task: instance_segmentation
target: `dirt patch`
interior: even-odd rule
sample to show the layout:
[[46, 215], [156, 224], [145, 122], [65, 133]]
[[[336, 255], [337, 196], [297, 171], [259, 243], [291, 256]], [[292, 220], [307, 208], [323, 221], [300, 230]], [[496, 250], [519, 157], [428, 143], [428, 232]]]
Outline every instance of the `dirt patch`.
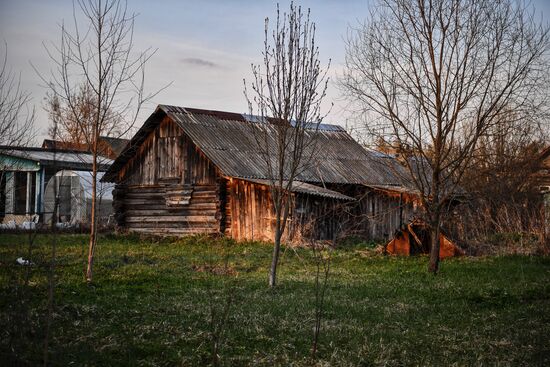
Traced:
[[200, 264], [202, 265], [193, 264], [191, 267], [192, 270], [196, 272], [203, 272], [210, 273], [216, 275], [236, 276], [238, 273], [233, 267], [226, 265], [222, 265]]

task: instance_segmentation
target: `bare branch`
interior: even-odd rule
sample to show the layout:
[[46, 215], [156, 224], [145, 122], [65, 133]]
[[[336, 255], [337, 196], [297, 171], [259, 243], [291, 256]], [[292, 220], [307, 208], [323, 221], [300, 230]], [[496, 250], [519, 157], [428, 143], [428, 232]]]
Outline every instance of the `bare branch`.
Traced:
[[4, 53], [0, 66], [0, 145], [11, 146], [22, 146], [29, 145], [35, 137], [35, 129], [33, 128], [35, 119], [35, 108], [30, 106], [31, 98], [31, 94], [21, 89], [21, 80], [20, 75], [16, 76], [8, 67], [8, 48], [5, 42]]

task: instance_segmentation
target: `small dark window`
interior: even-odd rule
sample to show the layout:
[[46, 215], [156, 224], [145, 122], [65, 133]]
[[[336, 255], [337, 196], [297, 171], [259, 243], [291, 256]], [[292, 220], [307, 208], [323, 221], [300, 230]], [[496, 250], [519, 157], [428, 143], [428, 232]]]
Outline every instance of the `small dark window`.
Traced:
[[27, 187], [27, 172], [14, 172], [14, 214], [26, 214]]
[[30, 187], [31, 185], [30, 200], [30, 213], [35, 213], [36, 195], [36, 174], [37, 173], [33, 172], [30, 175], [31, 180]]
[[36, 197], [36, 181], [35, 183], [36, 173], [34, 172], [14, 172], [14, 214], [27, 214], [27, 193], [30, 193], [29, 199], [29, 213], [34, 213], [34, 209]]
[[7, 172], [5, 171], [0, 171], [0, 220], [4, 217], [5, 213], [6, 197], [6, 176]]

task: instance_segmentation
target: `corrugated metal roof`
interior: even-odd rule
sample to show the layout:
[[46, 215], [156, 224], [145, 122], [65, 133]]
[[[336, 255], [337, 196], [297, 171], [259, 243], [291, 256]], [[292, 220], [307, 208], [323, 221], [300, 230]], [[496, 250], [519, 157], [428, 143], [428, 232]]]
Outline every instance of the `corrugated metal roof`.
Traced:
[[[114, 179], [116, 173], [135, 152], [149, 133], [153, 131], [164, 115], [168, 116], [180, 126], [184, 132], [215, 165], [227, 176], [246, 179], [269, 179], [269, 172], [265, 157], [266, 150], [259, 147], [257, 140], [259, 128], [258, 124], [265, 124], [265, 119], [244, 114], [159, 105], [157, 109], [145, 123], [122, 154], [115, 161], [105, 176], [106, 180]], [[304, 155], [313, 159], [301, 169], [295, 180], [313, 183], [406, 185], [406, 171], [394, 158], [375, 154], [366, 150], [339, 126], [323, 124], [317, 128], [306, 131], [306, 145], [310, 149]], [[271, 147], [270, 151], [276, 151], [276, 131], [273, 125], [262, 125], [263, 129], [271, 129], [271, 134], [267, 134], [267, 144]], [[272, 157], [274, 168], [276, 157]]]
[[412, 190], [412, 189], [401, 186], [391, 185], [365, 185], [367, 186], [376, 189], [391, 191], [397, 193], [398, 193], [420, 194], [418, 190]]
[[[317, 196], [332, 198], [342, 200], [347, 200], [352, 201], [356, 199], [345, 195], [332, 190], [327, 189], [322, 187], [299, 181], [293, 181], [291, 192], [307, 194]], [[243, 180], [264, 185], [270, 186], [272, 181], [264, 179], [243, 179]], [[288, 181], [283, 181], [283, 185], [285, 188], [288, 184]]]
[[[250, 118], [246, 119], [241, 115], [198, 110], [192, 110], [170, 106], [162, 106], [158, 107], [166, 112], [219, 169], [225, 174], [231, 177], [269, 179], [269, 172], [265, 157], [265, 149], [259, 147], [255, 137], [259, 136], [257, 124], [263, 122], [252, 122]], [[395, 184], [402, 184], [405, 171], [393, 158], [384, 158], [368, 152], [339, 126], [325, 124], [322, 129], [306, 132], [306, 145], [315, 151], [310, 162], [303, 167], [297, 179], [305, 182]], [[276, 132], [274, 126], [267, 138], [267, 144], [271, 146], [271, 151], [276, 151]], [[310, 157], [312, 152], [306, 152], [305, 156]], [[277, 157], [273, 157], [273, 168]]]
[[[38, 162], [42, 165], [56, 165], [60, 168], [91, 170], [93, 161], [93, 155], [89, 153], [65, 150], [52, 150], [43, 148], [25, 147], [8, 147], [4, 146], [0, 148], [0, 154], [11, 156]], [[99, 170], [105, 171], [113, 162], [112, 160], [98, 156]]]

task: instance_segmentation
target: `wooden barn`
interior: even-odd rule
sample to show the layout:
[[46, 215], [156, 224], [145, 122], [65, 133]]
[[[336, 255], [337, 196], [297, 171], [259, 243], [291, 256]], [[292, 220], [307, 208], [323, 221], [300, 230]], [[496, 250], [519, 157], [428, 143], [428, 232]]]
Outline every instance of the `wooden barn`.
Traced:
[[[222, 234], [238, 239], [272, 240], [274, 217], [270, 196], [268, 169], [254, 136], [254, 129], [258, 129], [258, 124], [267, 124], [256, 117], [243, 114], [159, 105], [104, 175], [103, 181], [116, 183], [113, 195], [113, 204], [118, 225], [131, 231], [167, 235], [181, 235], [195, 233]], [[337, 228], [347, 234], [373, 239], [389, 239], [399, 227], [414, 216], [417, 206], [412, 193], [407, 187], [403, 167], [389, 155], [366, 150], [339, 126], [321, 124], [317, 130], [311, 130], [306, 139], [317, 139], [318, 150], [312, 163], [302, 171], [293, 185], [292, 206], [287, 231], [287, 240], [307, 235], [322, 239], [331, 239]]]

